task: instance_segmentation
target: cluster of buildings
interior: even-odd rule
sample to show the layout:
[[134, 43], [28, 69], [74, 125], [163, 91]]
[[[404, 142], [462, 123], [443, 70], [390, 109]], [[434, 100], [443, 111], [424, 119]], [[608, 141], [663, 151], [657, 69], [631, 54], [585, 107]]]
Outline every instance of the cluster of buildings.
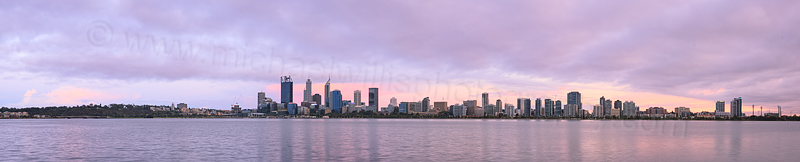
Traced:
[[[342, 90], [331, 90], [331, 79], [326, 82], [323, 94], [313, 93], [311, 80], [307, 79], [302, 101], [298, 103], [293, 100], [293, 81], [291, 76], [281, 76], [281, 101], [276, 101], [266, 96], [265, 92], [258, 92], [258, 106], [254, 112], [269, 116], [276, 115], [293, 115], [297, 116], [320, 115], [331, 113], [343, 113], [367, 111], [378, 113], [396, 113], [434, 115], [444, 112], [456, 117], [508, 116], [517, 117], [579, 117], [588, 116], [588, 112], [581, 109], [580, 92], [569, 92], [567, 105], [562, 108], [561, 100], [541, 99], [536, 99], [535, 108], [531, 109], [531, 98], [519, 98], [516, 105], [512, 104], [505, 104], [499, 99], [490, 104], [488, 93], [483, 93], [480, 105], [477, 100], [469, 100], [451, 105], [444, 101], [438, 102], [432, 102], [428, 96], [418, 101], [398, 102], [396, 98], [392, 97], [386, 106], [381, 106], [379, 102], [379, 88], [369, 88], [367, 92], [367, 102], [362, 101], [362, 91], [356, 89], [353, 93], [353, 100], [344, 100]], [[238, 105], [233, 105], [232, 112], [238, 112]]]
[[29, 116], [28, 112], [9, 112], [5, 111], [7, 112], [1, 112], [0, 114], [0, 118], [16, 118], [27, 117]]
[[[489, 94], [483, 93], [481, 103], [476, 100], [467, 100], [460, 103], [449, 105], [446, 101], [432, 102], [428, 96], [418, 101], [398, 102], [396, 98], [392, 97], [386, 106], [379, 106], [379, 88], [369, 88], [367, 92], [367, 102], [362, 102], [362, 92], [358, 90], [353, 91], [353, 100], [343, 100], [343, 91], [331, 89], [329, 78], [325, 85], [323, 94], [312, 94], [312, 81], [307, 79], [302, 102], [298, 103], [293, 100], [293, 81], [291, 76], [281, 76], [281, 101], [276, 101], [266, 96], [264, 92], [258, 92], [258, 105], [255, 112], [269, 116], [276, 115], [293, 115], [297, 116], [320, 115], [331, 113], [343, 113], [367, 111], [378, 113], [398, 113], [428, 115], [435, 115], [444, 112], [455, 117], [509, 116], [514, 117], [579, 117], [590, 116], [587, 110], [582, 109], [581, 96], [579, 92], [569, 92], [566, 106], [559, 100], [545, 99], [536, 98], [534, 104], [530, 98], [518, 98], [516, 104], [504, 103], [499, 99], [490, 103]], [[237, 113], [237, 104], [231, 110]]]
[[[189, 109], [188, 104], [184, 103], [174, 104], [174, 103], [170, 106], [157, 106], [149, 107], [150, 110], [155, 111], [176, 111], [182, 113], [180, 114], [189, 115], [209, 115], [226, 116], [224, 115], [232, 116], [231, 111], [227, 110], [219, 110], [207, 108], [190, 108]], [[234, 106], [238, 108], [238, 104]]]
[[354, 100], [344, 100], [342, 91], [338, 90], [331, 90], [330, 83], [330, 78], [326, 83], [324, 89], [324, 93], [321, 95], [317, 93], [312, 95], [312, 83], [309, 78], [306, 82], [306, 87], [304, 91], [303, 100], [299, 103], [295, 102], [293, 96], [293, 81], [291, 76], [283, 76], [281, 79], [281, 101], [275, 101], [265, 95], [265, 92], [258, 92], [258, 100], [257, 109], [253, 112], [260, 113], [264, 115], [295, 115], [299, 116], [324, 114], [331, 113], [340, 113], [366, 111], [381, 112], [379, 105], [379, 88], [369, 88], [367, 94], [367, 103], [362, 102], [362, 93], [359, 89], [353, 92]]
[[428, 96], [418, 101], [399, 102], [396, 98], [392, 97], [386, 106], [379, 106], [379, 88], [374, 87], [368, 88], [366, 102], [362, 102], [362, 91], [358, 90], [353, 91], [353, 100], [344, 100], [342, 91], [337, 89], [331, 90], [331, 79], [324, 84], [324, 94], [313, 93], [311, 79], [307, 80], [303, 95], [303, 100], [298, 103], [294, 101], [292, 76], [281, 76], [281, 101], [276, 101], [266, 96], [266, 92], [258, 92], [257, 109], [241, 109], [238, 104], [232, 105], [231, 110], [200, 109], [190, 108], [184, 103], [167, 107], [150, 107], [154, 111], [178, 111], [187, 114], [233, 116], [246, 117], [286, 116], [307, 117], [332, 113], [344, 113], [370, 111], [377, 113], [396, 113], [430, 115], [436, 115], [447, 114], [453, 117], [482, 117], [487, 116], [506, 117], [541, 118], [582, 118], [586, 117], [605, 118], [653, 117], [658, 118], [710, 118], [723, 117], [723, 118], [744, 116], [742, 112], [742, 102], [741, 97], [733, 99], [730, 104], [730, 112], [725, 112], [725, 101], [717, 101], [715, 112], [702, 111], [694, 114], [688, 107], [676, 107], [671, 113], [662, 107], [652, 107], [642, 110], [632, 101], [613, 101], [602, 96], [598, 105], [593, 105], [591, 113], [583, 109], [580, 92], [574, 91], [567, 93], [566, 103], [556, 99], [543, 98], [517, 98], [516, 103], [505, 103], [500, 99], [491, 101], [488, 93], [482, 93], [480, 103], [476, 100], [467, 100], [459, 103], [449, 104], [445, 101], [431, 101]]
[[735, 98], [731, 101], [730, 106], [731, 112], [725, 112], [725, 101], [716, 101], [716, 110], [713, 112], [704, 111], [697, 113], [692, 113], [689, 107], [677, 107], [671, 112], [667, 112], [667, 109], [660, 107], [651, 107], [641, 112], [639, 108], [633, 101], [627, 101], [623, 102], [619, 100], [613, 101], [604, 97], [604, 96], [600, 98], [600, 103], [593, 106], [593, 112], [592, 117], [637, 117], [635, 116], [644, 117], [667, 118], [693, 118], [697, 117], [704, 118], [725, 118], [746, 116], [742, 112], [742, 101], [741, 97]]

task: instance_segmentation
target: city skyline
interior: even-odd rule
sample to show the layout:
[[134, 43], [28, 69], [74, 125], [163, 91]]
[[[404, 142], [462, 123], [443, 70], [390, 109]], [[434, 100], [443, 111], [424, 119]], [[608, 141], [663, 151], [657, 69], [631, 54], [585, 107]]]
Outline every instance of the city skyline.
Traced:
[[[531, 104], [531, 98], [516, 98], [516, 105], [510, 105], [517, 111], [512, 113], [527, 117], [549, 117], [578, 116], [585, 111], [593, 116], [607, 117], [612, 116], [638, 116], [638, 113], [649, 112], [649, 109], [669, 109], [662, 106], [648, 106], [640, 109], [633, 100], [625, 100], [624, 104], [621, 100], [612, 101], [609, 97], [601, 96], [598, 104], [594, 104], [587, 109], [581, 105], [582, 95], [579, 91], [569, 91], [566, 96], [566, 102], [562, 102], [555, 94], [553, 98], [536, 98], [536, 103]], [[366, 105], [361, 105], [363, 98], [360, 94], [360, 90], [357, 89], [353, 91], [354, 97], [349, 100], [345, 96], [340, 90], [331, 86], [332, 83], [330, 79], [325, 84], [326, 88], [333, 89], [334, 93], [333, 96], [338, 98], [330, 105], [321, 104], [319, 108], [326, 109], [331, 109], [335, 112], [342, 113], [342, 108], [346, 105], [341, 101], [347, 101], [356, 106], [363, 106], [362, 109], [367, 111], [376, 110], [381, 112], [386, 111], [393, 111], [381, 109], [384, 108], [392, 108], [367, 102]], [[738, 114], [745, 113], [742, 103], [742, 97], [732, 99], [739, 102], [731, 102], [731, 111], [726, 111], [720, 108], [720, 103], [725, 103], [717, 100], [713, 111], [701, 110], [695, 109], [694, 113], [707, 112], [711, 113], [716, 112], [721, 112], [731, 114]], [[481, 94], [481, 110], [488, 113], [486, 115], [503, 113], [505, 109], [501, 110], [493, 110], [496, 106], [490, 103], [489, 93], [485, 92]], [[455, 116], [478, 115], [475, 111], [478, 105], [476, 100], [473, 99], [463, 100], [463, 105], [455, 104], [447, 106], [463, 106], [464, 114]], [[416, 100], [400, 101], [406, 103], [417, 103], [420, 110], [415, 112], [427, 112], [430, 105], [432, 107], [430, 97], [426, 97], [421, 100]], [[371, 87], [369, 91], [368, 101], [371, 101], [372, 95], [379, 99], [378, 92], [379, 87]], [[281, 76], [281, 83], [282, 89], [280, 96], [294, 92], [283, 92], [283, 86], [287, 78], [291, 79], [291, 76]], [[678, 109], [684, 110], [690, 112], [689, 107], [683, 106], [678, 106], [674, 112], [679, 113]], [[263, 92], [258, 92], [258, 98], [271, 98]], [[391, 97], [389, 105], [399, 106], [392, 104], [397, 102], [396, 97]], [[311, 82], [309, 78], [304, 86], [308, 89]], [[597, 106], [603, 111], [596, 115]], [[400, 106], [402, 111], [412, 107]], [[760, 114], [759, 116], [763, 115], [763, 107], [761, 107]], [[444, 100], [442, 101], [433, 101], [446, 103], [449, 101]], [[501, 104], [501, 99], [497, 99], [497, 103]], [[734, 105], [738, 105], [736, 109], [734, 111]], [[306, 91], [304, 89], [304, 93], [311, 93]], [[288, 102], [290, 103], [299, 104], [295, 102]], [[755, 113], [754, 108], [753, 110], [751, 114]], [[743, 116], [741, 115], [730, 115], [733, 116]], [[259, 100], [259, 104], [264, 100]], [[540, 102], [544, 99], [544, 103]]]
[[[639, 107], [687, 107], [695, 111], [715, 111], [717, 101], [725, 101], [728, 111], [732, 99], [742, 97], [741, 111], [750, 115], [749, 106], [762, 107], [764, 112], [777, 112], [777, 105], [781, 105], [785, 114], [800, 114], [800, 90], [795, 85], [800, 82], [800, 66], [794, 65], [800, 58], [796, 53], [800, 33], [792, 29], [800, 24], [800, 17], [793, 13], [800, 2], [776, 3], [756, 1], [659, 1], [567, 2], [529, 1], [500, 3], [471, 1], [455, 4], [440, 2], [418, 4], [389, 1], [357, 3], [339, 2], [210, 2], [202, 6], [193, 1], [176, 1], [172, 3], [81, 1], [66, 4], [38, 2], [10, 1], [0, 5], [0, 19], [11, 21], [9, 26], [0, 27], [0, 77], [5, 81], [0, 86], [0, 107], [24, 107], [118, 103], [153, 104], [188, 103], [194, 107], [228, 109], [231, 104], [238, 103], [244, 108], [256, 108], [256, 92], [264, 91], [266, 96], [281, 102], [279, 75], [300, 78], [292, 87], [293, 102], [301, 102], [316, 93], [327, 99], [331, 95], [323, 92], [325, 81], [331, 79], [331, 91], [338, 89], [346, 101], [356, 89], [365, 94], [372, 87], [380, 88], [379, 107], [385, 107], [393, 96], [400, 102], [417, 102], [429, 96], [431, 102], [461, 103], [466, 100], [478, 100], [483, 104], [482, 93], [488, 93], [490, 102], [500, 99], [505, 103], [515, 103], [517, 97], [567, 102], [567, 92], [581, 91], [581, 109], [591, 110], [599, 97], [604, 96], [613, 101], [634, 101]], [[312, 81], [310, 94], [304, 92], [306, 78]], [[166, 12], [158, 16], [148, 13], [148, 8]]]

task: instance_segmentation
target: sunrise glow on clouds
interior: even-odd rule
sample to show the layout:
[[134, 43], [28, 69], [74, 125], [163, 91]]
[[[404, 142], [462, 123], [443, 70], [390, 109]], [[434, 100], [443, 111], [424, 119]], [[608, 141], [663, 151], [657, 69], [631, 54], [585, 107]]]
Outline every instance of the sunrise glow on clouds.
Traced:
[[380, 104], [384, 107], [392, 96], [401, 101], [418, 101], [425, 97], [456, 103], [466, 100], [480, 100], [480, 93], [488, 92], [492, 102], [499, 97], [505, 103], [515, 103], [517, 98], [553, 98], [565, 101], [568, 91], [581, 91], [585, 110], [590, 108], [603, 96], [612, 100], [634, 100], [642, 109], [652, 106], [671, 108], [684, 105], [695, 111], [712, 111], [716, 100], [729, 101], [735, 97], [742, 97], [746, 108], [752, 104], [773, 111], [780, 104], [786, 113], [793, 111], [800, 102], [800, 64], [800, 33], [796, 29], [800, 24], [800, 3], [794, 1], [691, 1], [427, 1], [423, 4], [404, 1], [336, 1], [314, 2], [290, 1], [171, 1], [85, 1], [55, 2], [4, 1], [0, 3], [0, 28], [0, 76], [3, 80], [0, 105], [18, 107], [102, 103], [167, 104], [184, 102], [193, 107], [224, 109], [237, 102], [246, 108], [255, 108], [256, 92], [264, 91], [273, 99], [279, 100], [279, 76], [293, 75], [295, 101], [301, 101], [306, 79], [310, 77], [314, 83], [313, 92], [323, 94], [323, 85], [330, 75], [333, 89], [342, 90], [345, 100], [352, 100], [352, 91], [359, 89], [364, 97], [369, 87], [380, 87]]

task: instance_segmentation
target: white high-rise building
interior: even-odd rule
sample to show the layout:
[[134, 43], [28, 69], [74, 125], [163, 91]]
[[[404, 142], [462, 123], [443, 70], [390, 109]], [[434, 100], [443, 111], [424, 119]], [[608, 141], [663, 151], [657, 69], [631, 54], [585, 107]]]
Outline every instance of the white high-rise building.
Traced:
[[309, 78], [306, 83], [306, 89], [304, 91], [304, 97], [303, 101], [306, 102], [311, 102], [312, 98], [312, 86], [311, 88], [312, 83], [310, 79], [311, 78]]
[[580, 105], [574, 104], [567, 104], [566, 106], [565, 104], [564, 115], [566, 117], [580, 117], [580, 116], [582, 112], [580, 109]]
[[604, 106], [600, 105], [594, 105], [593, 107], [593, 111], [592, 113], [593, 117], [603, 117], [605, 116], [604, 111]]
[[326, 83], [324, 89], [325, 90], [324, 99], [326, 101], [323, 101], [326, 108], [327, 106], [329, 110], [332, 106], [330, 105], [331, 100], [330, 100], [332, 93], [331, 95], [330, 86], [331, 82], [329, 77], [329, 79]]
[[355, 90], [354, 93], [354, 100], [353, 98], [354, 103], [356, 106], [360, 106], [362, 105], [361, 102], [361, 91], [359, 90]]
[[264, 99], [266, 99], [265, 92], [258, 92], [258, 106], [261, 106], [266, 104], [266, 100]]
[[514, 105], [512, 104], [505, 104], [505, 114], [510, 117], [514, 117], [516, 115], [516, 111]]
[[636, 107], [634, 102], [632, 101], [625, 101], [623, 104], [623, 111], [622, 115], [627, 116], [636, 116], [637, 111], [638, 113], [637, 107]]

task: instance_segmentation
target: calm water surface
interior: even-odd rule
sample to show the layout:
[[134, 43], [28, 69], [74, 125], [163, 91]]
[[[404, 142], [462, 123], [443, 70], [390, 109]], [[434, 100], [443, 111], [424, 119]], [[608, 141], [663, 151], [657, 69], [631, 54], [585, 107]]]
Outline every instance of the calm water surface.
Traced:
[[798, 161], [800, 157], [800, 122], [685, 121], [631, 121], [515, 120], [371, 119], [59, 119], [39, 120], [0, 120], [0, 161]]

